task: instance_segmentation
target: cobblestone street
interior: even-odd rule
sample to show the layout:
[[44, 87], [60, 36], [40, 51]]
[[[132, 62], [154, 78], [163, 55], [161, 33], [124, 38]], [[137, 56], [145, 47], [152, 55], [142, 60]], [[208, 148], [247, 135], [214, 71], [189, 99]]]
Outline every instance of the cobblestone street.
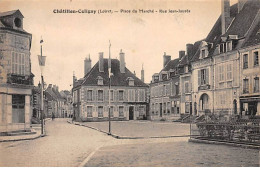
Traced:
[[[13, 142], [4, 142], [0, 143], [0, 166], [62, 166], [113, 166], [259, 166], [259, 151], [252, 149], [245, 149], [237, 147], [232, 147], [220, 145], [214, 145], [189, 143], [187, 137], [175, 138], [141, 139], [117, 139], [92, 129], [67, 123], [67, 119], [54, 119], [56, 120], [46, 122], [46, 128], [47, 136], [38, 139], [25, 141]], [[146, 123], [140, 123], [140, 127]], [[120, 128], [124, 131], [124, 125]], [[155, 127], [159, 123], [154, 123]], [[152, 125], [153, 121], [148, 123]]]

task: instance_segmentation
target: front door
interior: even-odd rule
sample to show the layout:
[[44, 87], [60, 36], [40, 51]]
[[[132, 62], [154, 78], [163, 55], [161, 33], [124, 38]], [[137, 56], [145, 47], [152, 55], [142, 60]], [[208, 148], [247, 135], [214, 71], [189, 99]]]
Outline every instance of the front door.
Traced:
[[134, 116], [134, 108], [135, 107], [131, 106], [129, 108], [129, 120], [133, 120]]
[[162, 103], [160, 103], [160, 117], [162, 117]]

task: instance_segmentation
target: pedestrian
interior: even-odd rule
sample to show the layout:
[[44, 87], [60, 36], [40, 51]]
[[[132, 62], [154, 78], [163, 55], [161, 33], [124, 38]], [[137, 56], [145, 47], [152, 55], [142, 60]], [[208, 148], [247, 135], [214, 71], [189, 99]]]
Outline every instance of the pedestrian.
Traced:
[[54, 120], [55, 116], [53, 112], [52, 115], [52, 120]]

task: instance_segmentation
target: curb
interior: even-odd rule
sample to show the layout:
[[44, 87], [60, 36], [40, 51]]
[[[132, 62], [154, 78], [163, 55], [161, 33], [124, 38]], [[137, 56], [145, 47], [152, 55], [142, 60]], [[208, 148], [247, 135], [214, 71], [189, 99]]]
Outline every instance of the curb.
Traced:
[[226, 145], [236, 147], [248, 148], [253, 149], [258, 149], [259, 151], [260, 147], [260, 146], [252, 145], [248, 144], [236, 143], [232, 142], [228, 142], [216, 141], [210, 140], [194, 139], [190, 139], [187, 141], [197, 143], [211, 144], [220, 145]]
[[0, 140], [0, 144], [2, 142], [14, 142], [19, 141], [32, 140], [37, 139], [43, 137], [47, 136], [46, 135], [46, 132], [44, 127], [44, 133], [42, 134], [40, 134], [34, 137], [28, 138], [13, 139], [5, 140]]
[[190, 135], [186, 135], [170, 136], [159, 136], [143, 137], [135, 137], [121, 136], [114, 134], [109, 134], [108, 132], [101, 130], [97, 128], [92, 127], [87, 125], [82, 124], [77, 122], [73, 123], [71, 121], [67, 121], [68, 123], [76, 125], [85, 127], [98, 131], [111, 136], [117, 139], [145, 139], [160, 138], [168, 138], [183, 137], [190, 137]]

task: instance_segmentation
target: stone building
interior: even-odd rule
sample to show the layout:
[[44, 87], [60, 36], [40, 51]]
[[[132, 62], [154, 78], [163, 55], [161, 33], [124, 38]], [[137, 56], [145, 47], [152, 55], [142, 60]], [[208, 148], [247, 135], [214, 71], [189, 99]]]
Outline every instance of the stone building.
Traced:
[[[148, 86], [127, 69], [125, 63], [125, 54], [121, 51], [119, 55], [120, 61], [117, 59], [105, 59], [103, 56], [103, 52], [99, 53], [99, 61], [90, 69], [87, 67], [92, 65], [87, 62], [91, 62], [90, 58], [84, 63], [89, 65], [85, 65], [86, 73], [83, 79], [76, 80], [74, 75], [73, 82], [73, 98], [74, 114], [78, 121], [103, 121], [108, 120], [109, 106], [109, 96], [111, 103], [111, 120], [129, 120], [144, 119], [146, 115], [147, 98], [146, 98]], [[111, 86], [109, 92], [109, 68], [111, 68]]]
[[0, 13], [0, 131], [3, 132], [21, 130], [26, 130], [30, 129], [31, 105], [31, 98], [33, 83], [33, 78], [34, 76], [31, 72], [31, 68], [30, 51], [31, 47], [32, 35], [23, 29], [23, 20], [24, 16], [22, 14], [19, 10], [11, 11]]
[[180, 80], [179, 70], [178, 67], [177, 67], [180, 61], [185, 55], [185, 51], [180, 51], [179, 54], [179, 58], [172, 60], [171, 61], [171, 56], [165, 54], [164, 52], [163, 59], [163, 68], [159, 73], [155, 73], [152, 78], [152, 80], [150, 84], [150, 111], [149, 115], [151, 120], [172, 119], [176, 119], [180, 118], [180, 84], [179, 80]]
[[182, 115], [186, 116], [192, 114], [193, 114], [192, 95], [192, 83], [193, 85], [192, 77], [191, 60], [198, 48], [200, 44], [200, 41], [199, 41], [192, 44], [187, 44], [186, 47], [186, 54], [181, 60], [178, 65], [179, 72], [180, 76], [180, 92], [181, 96], [180, 101], [180, 110]]

